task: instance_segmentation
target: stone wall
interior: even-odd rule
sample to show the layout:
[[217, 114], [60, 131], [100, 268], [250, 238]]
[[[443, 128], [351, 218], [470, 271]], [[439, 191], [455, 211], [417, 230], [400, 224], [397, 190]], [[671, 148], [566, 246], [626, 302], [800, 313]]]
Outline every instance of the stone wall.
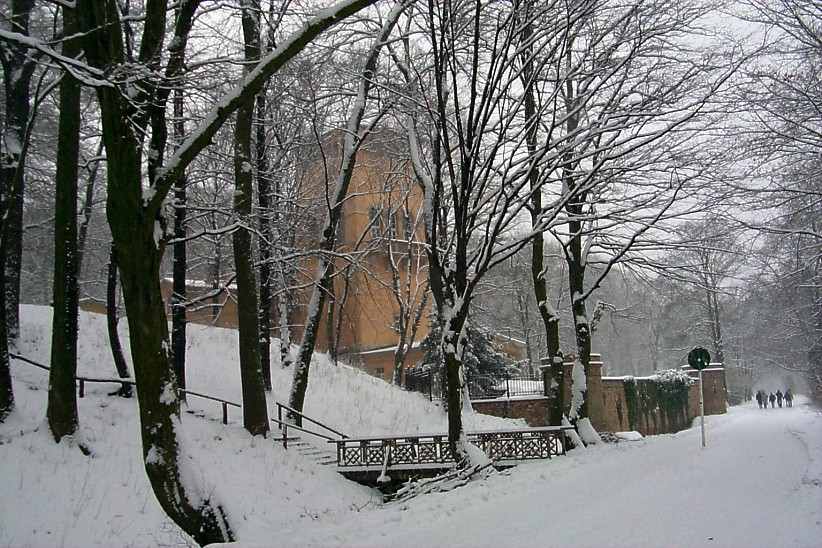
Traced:
[[[594, 426], [599, 432], [611, 432], [635, 430], [645, 435], [652, 435], [679, 431], [690, 426], [694, 418], [699, 416], [699, 393], [698, 382], [688, 387], [687, 400], [680, 405], [673, 405], [661, 395], [657, 394], [657, 385], [649, 378], [615, 377], [601, 377], [602, 362], [598, 354], [592, 354], [592, 361], [586, 372], [587, 382], [587, 400], [589, 415]], [[475, 410], [480, 413], [509, 418], [523, 418], [531, 426], [544, 426], [548, 424], [551, 401], [547, 396], [472, 401]], [[725, 370], [718, 364], [713, 364], [703, 372], [705, 415], [722, 414], [726, 412], [726, 397]], [[566, 407], [571, 403], [570, 382], [573, 363], [563, 363]], [[684, 369], [689, 376], [695, 378], [699, 375], [696, 370]], [[633, 379], [635, 388], [625, 388]], [[629, 398], [635, 398], [633, 404], [629, 405]]]
[[520, 418], [525, 420], [530, 427], [548, 426], [549, 398], [542, 396], [534, 396], [532, 397], [517, 397], [509, 399], [479, 400], [472, 402], [473, 407], [478, 413], [507, 418]]
[[[651, 399], [644, 404], [637, 405], [633, 411], [629, 407], [626, 391], [626, 381], [631, 377], [603, 377], [601, 381], [602, 389], [599, 396], [602, 414], [591, 414], [592, 422], [597, 430], [609, 432], [635, 430], [645, 435], [652, 435], [679, 431], [690, 426], [693, 419], [699, 416], [699, 391], [698, 382], [688, 388], [687, 403], [682, 409], [666, 409], [653, 395], [653, 388], [649, 386], [651, 379], [639, 377], [634, 379], [638, 392], [650, 393]], [[703, 371], [705, 415], [725, 414], [727, 408], [724, 369], [720, 366], [707, 369]], [[699, 374], [694, 370], [684, 370], [695, 380]]]
[[[705, 415], [723, 414], [727, 412], [727, 387], [725, 375], [725, 370], [721, 364], [713, 363], [703, 371], [703, 387], [705, 406]], [[698, 401], [698, 385], [694, 384], [691, 388], [692, 394], [692, 404], [693, 416], [699, 416]], [[695, 379], [698, 377], [698, 371], [691, 369], [683, 370], [690, 376]]]

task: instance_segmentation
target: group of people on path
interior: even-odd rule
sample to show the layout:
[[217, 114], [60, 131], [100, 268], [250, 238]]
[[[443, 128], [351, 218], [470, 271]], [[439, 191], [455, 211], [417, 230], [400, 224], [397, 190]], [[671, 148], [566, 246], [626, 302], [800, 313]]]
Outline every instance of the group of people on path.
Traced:
[[785, 401], [786, 407], [792, 407], [793, 395], [790, 389], [787, 389], [784, 394], [778, 389], [776, 393], [772, 392], [768, 394], [763, 390], [758, 390], [755, 397], [760, 409], [767, 409], [768, 405], [769, 401], [771, 408], [775, 408], [775, 402], [781, 408], [783, 405], [783, 400]]

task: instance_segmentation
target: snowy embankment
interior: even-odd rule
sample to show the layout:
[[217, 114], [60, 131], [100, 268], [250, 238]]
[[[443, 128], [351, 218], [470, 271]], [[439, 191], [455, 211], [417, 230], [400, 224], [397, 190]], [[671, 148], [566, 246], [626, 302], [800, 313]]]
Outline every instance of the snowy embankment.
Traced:
[[[822, 547], [822, 413], [799, 398], [795, 407], [761, 411], [750, 405], [730, 409], [729, 414], [707, 417], [708, 447], [701, 450], [698, 426], [675, 434], [653, 436], [640, 441], [601, 445], [571, 452], [567, 457], [521, 465], [507, 475], [498, 474], [450, 492], [432, 495], [358, 514], [350, 524], [318, 523], [307, 529], [296, 524], [282, 533], [280, 547], [418, 547], [422, 546], [477, 547], [689, 547], [747, 548], [751, 547], [818, 548]], [[241, 543], [242, 548], [256, 545]]]
[[[12, 371], [17, 409], [0, 429], [0, 546], [186, 546], [189, 542], [184, 534], [166, 518], [153, 496], [142, 465], [136, 400], [107, 396], [117, 385], [87, 384], [85, 398], [79, 400], [80, 436], [94, 453], [90, 459], [69, 442], [54, 445], [45, 422], [47, 373], [14, 361]], [[222, 426], [220, 404], [190, 397], [190, 409], [204, 413], [204, 419], [183, 413], [183, 429], [197, 455], [196, 466], [202, 482], [224, 505], [238, 538], [268, 544], [283, 530], [318, 521], [352, 521], [352, 515], [379, 502], [376, 492], [343, 479], [330, 468], [318, 465], [267, 440], [253, 440], [243, 431], [240, 410], [230, 407], [230, 425]], [[417, 394], [403, 392], [357, 370], [343, 366], [335, 367], [319, 355], [312, 368], [305, 413], [350, 435], [447, 431], [444, 411]], [[190, 326], [188, 340], [189, 389], [238, 402], [242, 401], [237, 360], [237, 333], [232, 330]], [[78, 375], [115, 377], [107, 340], [104, 316], [81, 313]], [[49, 361], [51, 311], [47, 307], [23, 306], [18, 353], [42, 363]], [[286, 402], [292, 374], [273, 365], [274, 399]], [[467, 428], [502, 428], [516, 426], [521, 423], [480, 415], [468, 417]], [[127, 349], [128, 330], [123, 320], [120, 331]]]

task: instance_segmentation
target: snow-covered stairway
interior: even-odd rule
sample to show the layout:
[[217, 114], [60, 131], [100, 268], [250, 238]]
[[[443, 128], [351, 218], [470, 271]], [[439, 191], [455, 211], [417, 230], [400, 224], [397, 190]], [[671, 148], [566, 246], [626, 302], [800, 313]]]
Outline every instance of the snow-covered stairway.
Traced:
[[[279, 427], [280, 434], [272, 439], [276, 442], [282, 442], [284, 448], [295, 448], [300, 455], [321, 465], [338, 465], [338, 452], [327, 445], [328, 441], [336, 443], [341, 440], [348, 439], [347, 435], [338, 430], [309, 417], [303, 413], [279, 402], [275, 402], [277, 408], [276, 412], [277, 418], [270, 419]], [[291, 424], [285, 420], [284, 413], [289, 413], [300, 418], [300, 422], [307, 422], [311, 428], [307, 428]], [[289, 435], [289, 430], [312, 436], [311, 442], [299, 436]], [[326, 444], [321, 446], [317, 444]]]
[[336, 454], [333, 450], [327, 449], [323, 449], [303, 439], [298, 437], [289, 439], [288, 448], [294, 448], [301, 456], [318, 464], [326, 466], [331, 465], [337, 465], [337, 459]]

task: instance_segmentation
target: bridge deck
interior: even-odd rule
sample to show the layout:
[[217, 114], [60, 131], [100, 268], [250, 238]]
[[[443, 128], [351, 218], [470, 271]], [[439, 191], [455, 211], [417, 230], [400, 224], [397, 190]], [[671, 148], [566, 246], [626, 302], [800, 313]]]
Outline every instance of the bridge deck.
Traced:
[[[417, 434], [376, 437], [348, 438], [331, 441], [336, 445], [337, 461], [337, 470], [345, 476], [359, 480], [373, 480], [385, 470], [393, 478], [435, 474], [450, 467], [456, 462], [448, 444], [447, 434]], [[476, 431], [466, 433], [468, 441], [482, 449], [497, 467], [508, 467], [532, 460], [551, 458], [565, 453], [562, 432], [573, 427], [549, 426], [511, 430]]]

